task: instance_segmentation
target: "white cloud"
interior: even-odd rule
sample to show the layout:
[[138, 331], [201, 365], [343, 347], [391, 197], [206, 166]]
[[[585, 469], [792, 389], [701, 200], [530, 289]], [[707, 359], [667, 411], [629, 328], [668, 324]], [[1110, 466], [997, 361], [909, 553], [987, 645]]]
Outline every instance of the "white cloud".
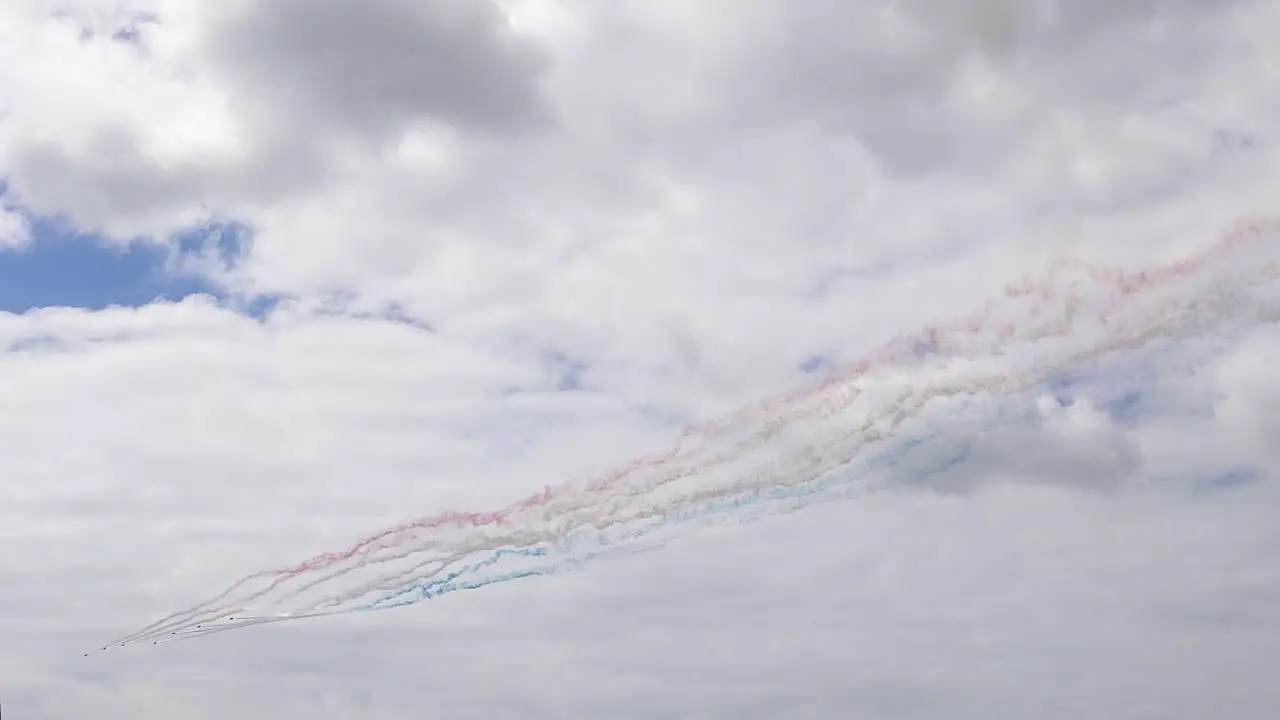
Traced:
[[[1199, 340], [1147, 365], [1096, 368], [1074, 405], [1026, 401], [1033, 424], [997, 426], [974, 442], [965, 461], [910, 489], [701, 535], [657, 552], [595, 564], [589, 571], [451, 596], [418, 608], [359, 620], [305, 623], [84, 659], [82, 651], [213, 592], [244, 571], [296, 560], [404, 518], [449, 507], [487, 507], [663, 444], [680, 424], [800, 381], [806, 358], [847, 359], [901, 331], [975, 307], [1011, 279], [1059, 255], [1143, 264], [1169, 260], [1210, 242], [1231, 219], [1274, 208], [1278, 9], [1260, 0], [1223, 3], [986, 2], [948, 11], [934, 3], [501, 1], [328, 3], [30, 2], [0, 8], [0, 168], [14, 203], [123, 238], [142, 232], [157, 239], [210, 214], [252, 226], [253, 254], [215, 278], [238, 292], [295, 296], [262, 323], [205, 298], [100, 313], [58, 308], [0, 318], [0, 476], [0, 702], [25, 716], [415, 717], [439, 707], [458, 717], [1054, 717], [1202, 717], [1229, 706], [1236, 717], [1264, 717], [1279, 699], [1266, 671], [1276, 648], [1275, 400], [1269, 329], [1232, 344]], [[1145, 393], [1133, 420], [1108, 413], [1109, 403], [1136, 387]], [[577, 361], [587, 393], [555, 393], [559, 373]], [[432, 328], [363, 317], [394, 305]], [[25, 219], [0, 214], [0, 238], [26, 238]], [[333, 315], [311, 311], [338, 296], [348, 304]], [[972, 425], [944, 425], [957, 447]], [[1241, 484], [1207, 491], [1222, 476]]]
[[0, 208], [0, 249], [10, 249], [24, 247], [30, 241], [30, 227], [27, 218], [20, 213], [6, 208]]

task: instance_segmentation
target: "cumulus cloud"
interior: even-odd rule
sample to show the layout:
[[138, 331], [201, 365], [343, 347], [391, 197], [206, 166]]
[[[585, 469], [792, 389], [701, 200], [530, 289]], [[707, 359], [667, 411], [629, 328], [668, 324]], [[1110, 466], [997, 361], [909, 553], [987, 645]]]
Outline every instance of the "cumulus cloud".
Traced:
[[236, 105], [262, 110], [262, 124], [283, 124], [281, 130], [293, 134], [329, 124], [358, 135], [382, 136], [402, 130], [402, 124], [427, 117], [471, 130], [506, 130], [520, 127], [547, 112], [536, 84], [546, 61], [538, 45], [511, 32], [500, 9], [490, 2], [449, 2], [415, 3], [394, 0], [357, 5], [341, 3], [319, 7], [304, 2], [248, 3], [220, 24], [208, 40], [212, 62], [228, 76], [228, 83], [247, 95]]
[[98, 311], [53, 307], [0, 316], [0, 475], [0, 703], [30, 718], [115, 714], [137, 717], [417, 717], [436, 708], [458, 717], [1201, 717], [1223, 710], [1260, 719], [1279, 701], [1265, 661], [1277, 651], [1276, 495], [1275, 332], [1249, 327], [1071, 371], [1002, 404], [1011, 419], [988, 428], [965, 416], [944, 417], [923, 464], [882, 469], [886, 492], [737, 527], [716, 527], [653, 552], [598, 563], [581, 572], [450, 596], [406, 611], [266, 628], [85, 659], [82, 652], [208, 595], [243, 573], [339, 547], [386, 524], [448, 508], [487, 508], [663, 445], [684, 424], [795, 384], [917, 326], [975, 308], [1011, 280], [1059, 255], [1130, 264], [1162, 263], [1209, 244], [1233, 218], [1275, 209], [1279, 8], [1268, 2], [931, 2], [546, 0], [215, 3], [21, 1], [0, 8], [0, 252], [35, 241], [27, 218], [59, 217], [111, 246], [133, 241], [189, 247], [193, 228], [234, 223], [235, 242], [210, 241], [169, 270], [202, 275], [221, 295]]

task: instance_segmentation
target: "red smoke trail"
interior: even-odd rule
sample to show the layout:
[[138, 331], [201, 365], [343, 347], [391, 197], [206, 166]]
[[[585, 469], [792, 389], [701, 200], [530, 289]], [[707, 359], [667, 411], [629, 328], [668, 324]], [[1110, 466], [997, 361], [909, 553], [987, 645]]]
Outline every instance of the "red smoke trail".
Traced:
[[[295, 577], [363, 558], [379, 551], [396, 547], [426, 531], [448, 527], [473, 528], [508, 525], [512, 518], [537, 508], [548, 508], [554, 501], [576, 492], [589, 496], [610, 489], [638, 471], [672, 467], [649, 482], [649, 489], [710, 469], [754, 449], [802, 417], [831, 417], [845, 409], [861, 394], [850, 382], [881, 366], [918, 358], [918, 347], [926, 345], [936, 357], [966, 357], [970, 352], [997, 349], [1026, 330], [1011, 321], [995, 329], [996, 346], [966, 345], [963, 340], [990, 337], [984, 330], [999, 314], [1022, 298], [1034, 298], [1031, 315], [1038, 318], [1059, 293], [1064, 276], [1083, 275], [1114, 294], [1110, 305], [1100, 309], [1099, 316], [1107, 319], [1123, 301], [1201, 272], [1206, 266], [1248, 241], [1261, 239], [1280, 225], [1276, 220], [1266, 219], [1243, 223], [1210, 249], [1171, 264], [1144, 272], [1133, 272], [1071, 260], [1056, 262], [1044, 278], [1034, 283], [1026, 279], [1006, 286], [1003, 301], [991, 301], [978, 311], [942, 324], [930, 326], [912, 336], [898, 336], [877, 350], [841, 367], [827, 378], [794, 391], [768, 398], [722, 418], [686, 428], [677, 443], [666, 451], [636, 458], [602, 476], [549, 488], [494, 512], [448, 512], [403, 523], [368, 537], [341, 551], [317, 555], [292, 567], [259, 572], [239, 580], [217, 597], [190, 609], [173, 614], [129, 637], [134, 638], [192, 617], [213, 615], [228, 608], [216, 606], [240, 588], [257, 580], [271, 579], [267, 586], [236, 602], [241, 603], [266, 595]], [[774, 414], [788, 406], [794, 407], [760, 432], [724, 452], [688, 466], [680, 464], [698, 449], [681, 452], [688, 440], [698, 437], [708, 443], [762, 415]], [[836, 399], [829, 395], [815, 408], [793, 408], [803, 400], [808, 400], [841, 383], [846, 391]], [[1037, 338], [1069, 331], [1069, 318], [1055, 325], [1038, 328], [1031, 334]], [[587, 502], [581, 498], [576, 510]], [[633, 498], [638, 490], [626, 494]]]

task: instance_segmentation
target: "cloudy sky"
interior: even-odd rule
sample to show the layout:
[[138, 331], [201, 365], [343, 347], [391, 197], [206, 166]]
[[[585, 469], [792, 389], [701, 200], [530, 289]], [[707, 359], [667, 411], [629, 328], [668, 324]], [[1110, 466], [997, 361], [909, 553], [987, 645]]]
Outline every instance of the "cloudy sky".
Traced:
[[1063, 256], [1133, 267], [1170, 261], [1213, 244], [1235, 219], [1273, 212], [1280, 189], [1280, 5], [1266, 0], [379, 0], [343, 1], [5, 0], [0, 16], [0, 703], [12, 718], [539, 718], [1265, 718], [1280, 704], [1273, 663], [1280, 651], [1279, 378], [1271, 372], [1280, 332], [1264, 324], [1046, 385], [1026, 405], [1039, 421], [985, 433], [967, 460], [926, 482], [743, 526], [696, 533], [660, 550], [370, 616], [286, 624], [84, 658], [82, 653], [218, 591], [242, 574], [336, 548], [392, 522], [453, 508], [486, 509], [663, 445], [686, 424], [798, 384], [901, 333], [979, 306], [1011, 280]]

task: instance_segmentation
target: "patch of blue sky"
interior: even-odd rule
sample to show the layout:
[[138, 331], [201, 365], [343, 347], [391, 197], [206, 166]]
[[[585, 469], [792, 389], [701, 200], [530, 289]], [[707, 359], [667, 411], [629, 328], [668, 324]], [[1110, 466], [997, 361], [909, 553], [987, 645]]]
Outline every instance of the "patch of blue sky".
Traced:
[[802, 373], [809, 374], [822, 373], [828, 371], [832, 366], [831, 360], [825, 354], [811, 354], [799, 363], [798, 368]]
[[172, 243], [176, 248], [176, 261], [195, 259], [215, 264], [222, 270], [231, 270], [249, 255], [252, 243], [252, 230], [245, 224], [229, 221], [215, 220], [181, 230], [172, 236]]
[[125, 43], [139, 46], [142, 42], [144, 28], [148, 25], [160, 25], [160, 18], [153, 13], [138, 12], [133, 14], [111, 32], [110, 37], [112, 41]]
[[[150, 238], [108, 238], [76, 228], [63, 218], [34, 215], [5, 197], [6, 186], [0, 180], [0, 206], [24, 216], [30, 227], [30, 242], [20, 246], [0, 248], [0, 312], [19, 314], [38, 309], [56, 307], [100, 310], [110, 307], [135, 308], [162, 301], [176, 302], [195, 295], [209, 295], [225, 307], [253, 318], [264, 319], [286, 298], [274, 295], [235, 295], [212, 279], [222, 272], [233, 270], [252, 250], [253, 228], [238, 222], [212, 220], [180, 230], [160, 243]], [[399, 307], [392, 307], [386, 314], [388, 320], [428, 326], [407, 316]]]
[[586, 363], [580, 360], [572, 358], [558, 351], [546, 354], [545, 360], [555, 377], [555, 385], [558, 392], [573, 392], [583, 390], [585, 377], [588, 370]]
[[74, 10], [65, 8], [54, 8], [49, 14], [51, 18], [79, 29], [79, 41], [85, 43], [104, 41], [123, 43], [136, 46], [141, 44], [148, 27], [161, 24], [161, 18], [155, 13], [135, 10], [115, 11], [109, 19], [99, 17], [97, 21], [86, 24], [86, 18], [77, 15]]
[[[358, 293], [348, 290], [332, 291], [320, 299], [313, 311], [316, 315], [353, 318], [367, 320], [379, 320], [402, 324], [426, 332], [434, 333], [438, 330], [429, 320], [416, 316], [402, 303], [395, 301], [385, 302], [372, 310], [360, 309], [361, 299]], [[262, 296], [255, 299], [256, 303], [269, 311], [287, 299], [283, 296]]]
[[1260, 481], [1262, 477], [1261, 473], [1256, 469], [1247, 467], [1236, 467], [1224, 471], [1206, 479], [1196, 487], [1197, 492], [1201, 494], [1220, 492], [1253, 484]]
[[29, 217], [32, 241], [20, 247], [0, 250], [0, 311], [19, 313], [46, 307], [71, 307], [98, 310], [112, 306], [137, 307], [163, 300], [177, 301], [195, 294], [207, 294], [220, 298], [225, 296], [217, 286], [200, 275], [176, 270], [176, 261], [196, 245], [190, 239], [175, 246], [139, 239], [123, 244], [78, 231], [53, 218]]
[[1122, 426], [1134, 426], [1158, 417], [1178, 415], [1189, 417], [1211, 412], [1214, 396], [1212, 388], [1196, 380], [1196, 375], [1226, 353], [1248, 333], [1248, 328], [1229, 327], [1218, 333], [1207, 332], [1193, 338], [1155, 342], [1143, 349], [1118, 352], [1083, 365], [1050, 374], [1042, 384], [1042, 389], [1064, 407], [1083, 400], [1109, 416], [1112, 421]]

